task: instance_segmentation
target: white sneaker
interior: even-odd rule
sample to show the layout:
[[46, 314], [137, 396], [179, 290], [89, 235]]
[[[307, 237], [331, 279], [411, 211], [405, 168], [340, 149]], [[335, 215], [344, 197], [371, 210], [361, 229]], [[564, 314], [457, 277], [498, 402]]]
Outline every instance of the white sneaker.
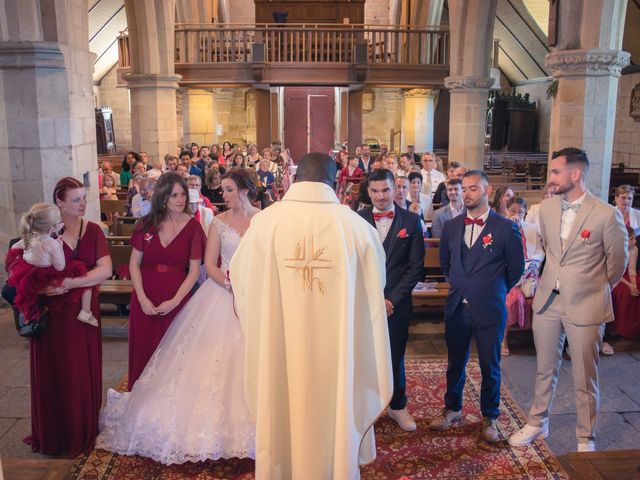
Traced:
[[402, 430], [411, 432], [416, 430], [417, 428], [415, 421], [406, 409], [396, 410], [389, 408], [387, 412], [390, 418], [392, 418], [399, 425]]
[[537, 427], [526, 424], [524, 427], [509, 437], [508, 442], [511, 446], [526, 446], [533, 442], [534, 440], [547, 438], [549, 434], [548, 424], [543, 427]]
[[595, 444], [593, 441], [589, 441], [585, 443], [578, 443], [577, 447], [577, 451], [580, 452], [595, 452], [596, 450]]

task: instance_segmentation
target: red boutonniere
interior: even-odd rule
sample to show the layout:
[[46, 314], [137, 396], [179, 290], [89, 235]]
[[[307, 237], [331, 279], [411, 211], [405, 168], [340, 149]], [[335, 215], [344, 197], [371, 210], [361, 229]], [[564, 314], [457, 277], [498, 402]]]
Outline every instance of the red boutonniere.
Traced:
[[408, 234], [406, 228], [402, 228], [399, 232], [397, 236], [397, 238], [407, 238], [408, 236]]
[[483, 248], [487, 249], [486, 248], [491, 246], [493, 242], [492, 234], [490, 233], [482, 237]]
[[588, 242], [590, 238], [591, 234], [590, 230], [586, 229], [583, 229], [580, 235], [583, 242]]
[[144, 240], [150, 243], [153, 237], [154, 236], [150, 233], [146, 233], [143, 238]]

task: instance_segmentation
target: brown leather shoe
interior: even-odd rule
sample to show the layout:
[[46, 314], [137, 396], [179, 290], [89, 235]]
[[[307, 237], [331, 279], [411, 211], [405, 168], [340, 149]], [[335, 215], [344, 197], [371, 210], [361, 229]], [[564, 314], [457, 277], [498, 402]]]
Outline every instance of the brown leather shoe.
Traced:
[[497, 425], [497, 420], [485, 417], [483, 420], [482, 436], [485, 441], [489, 443], [497, 443], [501, 441], [501, 436], [498, 430]]

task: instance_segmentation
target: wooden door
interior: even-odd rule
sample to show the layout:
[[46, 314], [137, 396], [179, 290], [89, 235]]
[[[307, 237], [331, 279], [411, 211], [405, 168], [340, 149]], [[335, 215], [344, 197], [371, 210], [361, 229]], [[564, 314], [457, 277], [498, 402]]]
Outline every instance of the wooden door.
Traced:
[[333, 88], [286, 87], [284, 93], [284, 139], [286, 148], [289, 148], [296, 163], [306, 153], [313, 151], [327, 153], [334, 145], [335, 132], [334, 115], [335, 105]]

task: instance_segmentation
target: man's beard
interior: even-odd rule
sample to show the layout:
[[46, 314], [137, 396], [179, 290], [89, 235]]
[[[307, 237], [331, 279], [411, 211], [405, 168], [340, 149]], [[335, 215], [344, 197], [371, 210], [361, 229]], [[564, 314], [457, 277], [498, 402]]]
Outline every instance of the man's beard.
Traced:
[[569, 183], [567, 183], [563, 185], [556, 185], [554, 189], [554, 193], [558, 195], [563, 195], [567, 193], [573, 189], [573, 184]]

